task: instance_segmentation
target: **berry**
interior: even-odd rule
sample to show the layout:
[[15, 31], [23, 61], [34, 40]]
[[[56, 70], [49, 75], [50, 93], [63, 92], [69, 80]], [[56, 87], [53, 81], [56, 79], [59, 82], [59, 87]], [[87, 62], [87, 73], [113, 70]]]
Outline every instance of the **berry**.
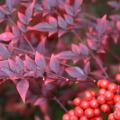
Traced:
[[70, 120], [78, 120], [77, 116], [70, 116]]
[[64, 114], [62, 117], [62, 120], [70, 120], [70, 116], [68, 114]]
[[107, 80], [99, 80], [97, 83], [97, 84], [99, 88], [103, 88], [106, 89], [108, 87], [109, 83], [109, 81]]
[[106, 101], [104, 96], [102, 95], [101, 95], [97, 97], [97, 100], [99, 104], [104, 104]]
[[108, 86], [108, 90], [112, 92], [117, 92], [118, 88], [118, 86], [114, 83], [110, 83]]
[[112, 100], [114, 98], [114, 94], [112, 92], [108, 91], [106, 91], [105, 98], [107, 100]]
[[115, 110], [113, 114], [114, 114], [114, 116], [115, 120], [120, 120], [120, 110]]
[[120, 95], [115, 95], [114, 98], [114, 103], [116, 103], [120, 101]]
[[108, 116], [108, 120], [115, 120], [113, 112], [112, 114], [111, 112]]
[[117, 74], [115, 77], [116, 80], [119, 84], [120, 82], [120, 74]]
[[81, 116], [79, 120], [88, 120], [88, 118], [84, 115], [85, 116]]
[[93, 96], [91, 92], [90, 91], [86, 91], [85, 94], [84, 99], [89, 101], [92, 100]]
[[94, 115], [94, 110], [92, 108], [88, 108], [85, 110], [85, 114], [88, 118], [92, 118]]
[[95, 110], [94, 108], [94, 116], [99, 116], [100, 115], [100, 111], [97, 107]]
[[97, 108], [98, 106], [98, 101], [95, 99], [94, 99], [90, 101], [90, 106], [93, 108]]
[[89, 107], [89, 102], [85, 100], [84, 99], [81, 103], [81, 108], [85, 109]]
[[110, 111], [110, 108], [108, 104], [102, 104], [100, 108], [102, 112], [106, 113]]
[[74, 110], [70, 110], [69, 112], [68, 110], [68, 114], [71, 116], [74, 116], [75, 115], [75, 111]]
[[81, 102], [81, 99], [80, 98], [76, 98], [73, 100], [73, 104], [76, 106], [79, 106]]
[[83, 115], [84, 112], [82, 108], [78, 107], [76, 107], [74, 111], [75, 111], [75, 115], [79, 117]]
[[106, 90], [102, 88], [101, 88], [98, 93], [100, 95], [105, 95], [106, 94]]

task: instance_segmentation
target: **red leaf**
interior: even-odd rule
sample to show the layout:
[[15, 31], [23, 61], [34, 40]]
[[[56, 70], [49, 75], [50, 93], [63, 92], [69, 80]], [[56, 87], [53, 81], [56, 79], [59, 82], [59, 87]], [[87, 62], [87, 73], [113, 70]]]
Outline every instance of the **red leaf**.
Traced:
[[55, 55], [52, 55], [50, 61], [50, 69], [54, 72], [58, 74], [60, 71], [60, 65], [59, 61]]
[[34, 26], [30, 27], [27, 28], [30, 30], [34, 30], [46, 32], [53, 31], [54, 29], [54, 27], [48, 23], [46, 22], [42, 22]]
[[65, 60], [69, 59], [72, 59], [76, 57], [76, 54], [71, 51], [65, 51], [63, 52], [62, 52], [58, 54], [57, 55], [58, 58], [61, 59], [67, 59]]
[[9, 51], [8, 50], [4, 45], [0, 43], [0, 60], [7, 59], [10, 55]]
[[84, 72], [81, 68], [77, 67], [69, 67], [70, 68], [66, 68], [65, 72], [66, 71], [71, 77], [79, 79], [84, 79], [82, 80], [86, 79], [86, 76]]
[[27, 19], [28, 22], [32, 16], [33, 12], [33, 9], [35, 4], [35, 0], [33, 0], [33, 1], [27, 8], [25, 12], [25, 15]]
[[25, 58], [24, 64], [27, 69], [31, 70], [35, 70], [36, 68], [36, 64], [35, 63], [30, 57], [26, 55]]
[[20, 22], [24, 24], [27, 24], [27, 18], [26, 17], [23, 13], [19, 12], [18, 13], [18, 17]]
[[46, 65], [45, 59], [42, 54], [41, 54], [37, 52], [36, 51], [35, 58], [35, 62], [40, 69], [43, 70], [45, 69]]
[[0, 35], [0, 39], [7, 42], [14, 38], [14, 35], [10, 32], [5, 32], [1, 34]]
[[21, 80], [17, 83], [16, 87], [18, 92], [24, 103], [25, 103], [26, 96], [28, 91], [29, 86], [29, 82], [26, 80]]
[[66, 21], [60, 16], [58, 16], [58, 24], [61, 28], [66, 29], [67, 25]]

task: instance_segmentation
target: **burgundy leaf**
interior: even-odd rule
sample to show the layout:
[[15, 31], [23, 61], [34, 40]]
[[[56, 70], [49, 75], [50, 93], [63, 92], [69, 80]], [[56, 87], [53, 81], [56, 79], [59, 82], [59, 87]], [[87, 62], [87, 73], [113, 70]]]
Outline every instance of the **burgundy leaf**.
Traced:
[[79, 8], [80, 10], [80, 7], [83, 2], [83, 0], [75, 0], [74, 5], [74, 9], [76, 12]]
[[90, 62], [87, 62], [84, 67], [84, 72], [87, 74], [91, 73], [90, 72]]
[[58, 16], [58, 23], [59, 27], [60, 27], [64, 29], [68, 28], [67, 27], [67, 24], [65, 20], [60, 16]]
[[64, 15], [65, 19], [65, 20], [68, 24], [72, 25], [74, 21], [72, 17], [69, 15]]
[[30, 27], [27, 28], [30, 30], [34, 30], [46, 32], [53, 31], [54, 29], [54, 27], [48, 23], [46, 22], [42, 22], [34, 26]]
[[3, 32], [5, 33], [1, 33], [0, 36], [0, 40], [2, 40], [6, 42], [7, 42], [13, 39], [14, 37], [14, 35], [10, 32]]
[[25, 12], [25, 15], [27, 19], [28, 22], [32, 16], [33, 12], [33, 9], [35, 4], [35, 0], [33, 0], [33, 1], [27, 8]]
[[51, 16], [48, 17], [49, 23], [49, 24], [55, 28], [57, 28], [57, 19]]
[[76, 54], [71, 51], [65, 51], [63, 52], [62, 52], [58, 54], [57, 55], [58, 58], [61, 59], [67, 59], [65, 60], [70, 59], [74, 59], [76, 56]]
[[0, 60], [6, 59], [11, 56], [10, 55], [10, 54], [8, 50], [4, 45], [0, 43]]
[[37, 52], [36, 51], [35, 58], [35, 62], [37, 65], [41, 70], [44, 70], [46, 66], [46, 62], [44, 56], [41, 54]]
[[24, 65], [25, 67], [30, 70], [35, 70], [36, 68], [35, 62], [28, 56], [27, 55], [25, 56]]
[[55, 55], [52, 55], [50, 61], [50, 69], [54, 72], [58, 74], [60, 71], [60, 65], [59, 61]]
[[27, 23], [27, 19], [25, 15], [23, 13], [19, 12], [18, 13], [18, 18], [20, 22], [26, 25]]
[[77, 54], [80, 54], [80, 49], [78, 45], [74, 44], [72, 44], [72, 51]]
[[80, 43], [79, 45], [80, 49], [80, 54], [87, 56], [88, 56], [89, 52], [89, 51], [88, 47], [84, 44]]
[[65, 10], [67, 14], [73, 16], [74, 15], [74, 11], [73, 7], [69, 5], [65, 5]]
[[28, 90], [29, 86], [29, 82], [26, 80], [21, 80], [17, 83], [16, 87], [18, 92], [24, 103], [25, 103], [26, 97]]
[[66, 71], [71, 77], [84, 80], [85, 78], [86, 80], [86, 75], [82, 69], [78, 67], [69, 67], [70, 68], [66, 68], [65, 72]]

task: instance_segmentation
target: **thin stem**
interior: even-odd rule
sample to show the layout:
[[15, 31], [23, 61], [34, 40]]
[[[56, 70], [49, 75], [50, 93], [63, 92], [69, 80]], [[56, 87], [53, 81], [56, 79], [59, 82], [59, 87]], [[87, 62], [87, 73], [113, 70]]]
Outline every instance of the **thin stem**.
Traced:
[[96, 63], [102, 71], [104, 74], [106, 79], [109, 79], [109, 77], [105, 70], [104, 69], [98, 58], [92, 53], [91, 54], [92, 58], [94, 59]]
[[54, 97], [54, 99], [65, 112], [67, 113], [68, 111], [65, 107], [57, 97]]

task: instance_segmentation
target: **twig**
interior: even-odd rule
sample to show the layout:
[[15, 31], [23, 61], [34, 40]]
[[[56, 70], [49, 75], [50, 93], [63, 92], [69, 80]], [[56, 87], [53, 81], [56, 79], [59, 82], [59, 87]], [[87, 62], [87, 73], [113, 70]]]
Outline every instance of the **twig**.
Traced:
[[54, 97], [54, 99], [65, 112], [67, 113], [68, 111], [60, 101], [57, 97]]

